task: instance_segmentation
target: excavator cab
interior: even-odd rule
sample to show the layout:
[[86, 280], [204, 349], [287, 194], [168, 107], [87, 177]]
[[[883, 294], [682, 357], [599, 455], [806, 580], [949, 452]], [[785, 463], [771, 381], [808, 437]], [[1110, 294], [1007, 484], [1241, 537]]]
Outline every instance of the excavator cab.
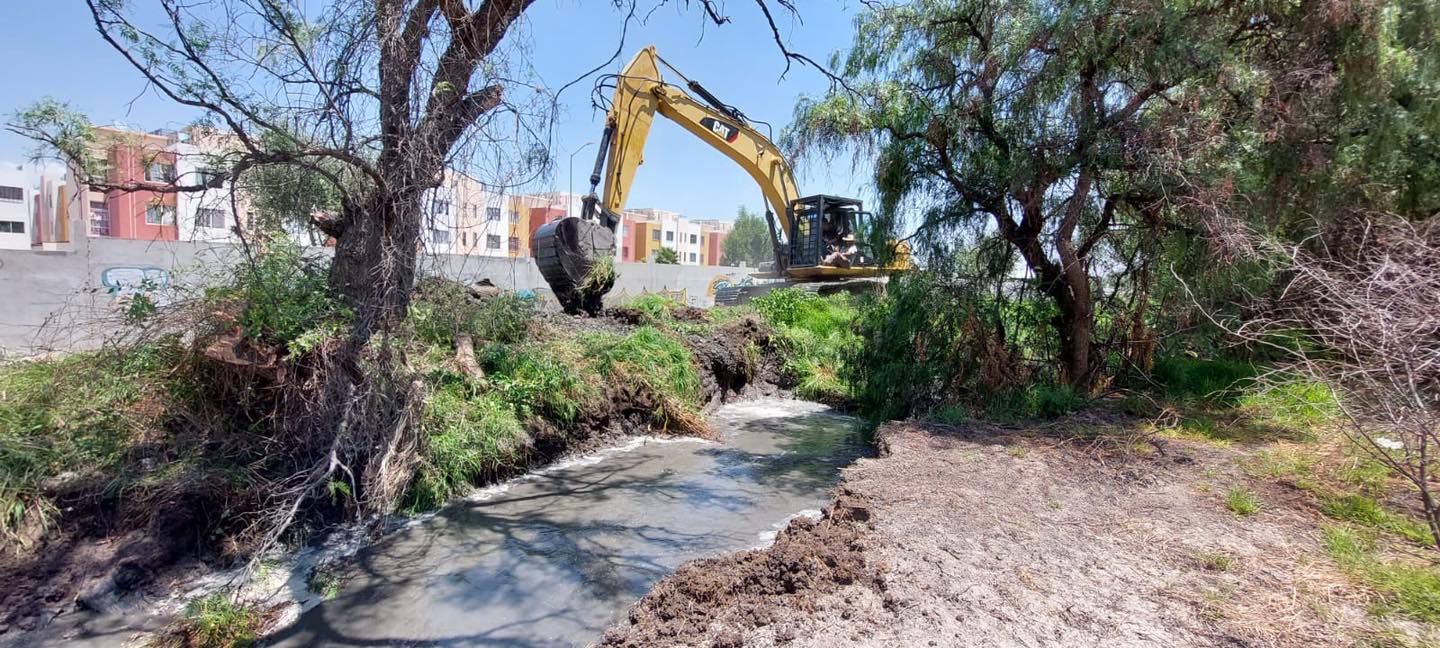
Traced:
[[[826, 195], [815, 195], [793, 201], [791, 208], [791, 231], [787, 233], [789, 248], [788, 268], [804, 268], [825, 265], [825, 260], [837, 251], [844, 252], [848, 241], [858, 240], [863, 220], [869, 218], [860, 200]], [[859, 265], [857, 255], [852, 255], [849, 266]]]

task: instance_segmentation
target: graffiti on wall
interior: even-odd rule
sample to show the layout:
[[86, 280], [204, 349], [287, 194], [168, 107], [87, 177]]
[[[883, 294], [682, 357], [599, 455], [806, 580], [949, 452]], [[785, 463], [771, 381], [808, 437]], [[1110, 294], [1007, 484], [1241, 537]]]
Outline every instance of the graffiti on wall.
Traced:
[[171, 276], [168, 270], [153, 266], [111, 266], [103, 269], [100, 274], [100, 280], [106, 291], [115, 298], [115, 307], [134, 319], [141, 319], [150, 313], [164, 301], [163, 293], [171, 284]]
[[718, 289], [735, 286], [748, 286], [753, 285], [753, 277], [748, 275], [744, 276], [740, 281], [736, 282], [731, 279], [729, 275], [721, 274], [712, 278], [707, 289], [707, 296], [713, 299]]

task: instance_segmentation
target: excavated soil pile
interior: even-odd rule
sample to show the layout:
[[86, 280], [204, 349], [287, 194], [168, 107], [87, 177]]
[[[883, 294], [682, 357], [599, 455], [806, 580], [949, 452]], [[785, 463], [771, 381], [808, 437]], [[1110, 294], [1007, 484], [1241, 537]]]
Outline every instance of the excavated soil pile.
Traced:
[[[689, 564], [636, 604], [626, 623], [607, 632], [601, 646], [1342, 646], [1361, 642], [1368, 633], [1365, 595], [1351, 586], [1319, 546], [1316, 513], [1242, 474], [1233, 450], [1175, 442], [1165, 443], [1165, 452], [1119, 452], [1114, 445], [1061, 441], [1052, 436], [1018, 436], [976, 425], [964, 429], [905, 422], [886, 424], [879, 432], [882, 457], [861, 460], [846, 470], [839, 500], [820, 523], [796, 522], [771, 548]], [[1239, 517], [1225, 509], [1224, 492], [1241, 483], [1258, 490], [1267, 507], [1253, 517]]]
[[603, 646], [643, 647], [683, 643], [714, 630], [713, 646], [744, 646], [744, 630], [775, 624], [778, 608], [811, 611], [820, 597], [848, 586], [880, 588], [879, 566], [868, 562], [866, 541], [870, 513], [868, 504], [860, 496], [844, 491], [819, 521], [801, 517], [781, 532], [771, 547], [722, 558], [691, 562], [656, 587], [630, 614], [630, 627], [608, 631]]

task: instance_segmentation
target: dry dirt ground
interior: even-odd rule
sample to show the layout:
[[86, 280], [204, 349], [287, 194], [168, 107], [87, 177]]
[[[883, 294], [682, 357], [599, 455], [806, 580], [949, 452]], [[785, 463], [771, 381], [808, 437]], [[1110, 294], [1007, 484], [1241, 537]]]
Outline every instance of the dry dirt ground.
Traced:
[[[1370, 597], [1351, 583], [1321, 548], [1318, 515], [1281, 488], [1248, 480], [1236, 465], [1237, 450], [1166, 440], [1161, 452], [1135, 453], [1091, 442], [1024, 436], [981, 426], [954, 427], [906, 422], [885, 424], [878, 433], [882, 454], [848, 468], [834, 505], [820, 522], [795, 522], [771, 548], [691, 563], [666, 580], [633, 608], [629, 621], [607, 632], [602, 646], [1323, 646], [1390, 645], [1377, 640], [1381, 632], [1407, 632], [1409, 645], [1440, 645], [1433, 631], [1370, 617]], [[1258, 514], [1242, 518], [1226, 509], [1226, 489], [1243, 484], [1256, 490], [1266, 505]]]

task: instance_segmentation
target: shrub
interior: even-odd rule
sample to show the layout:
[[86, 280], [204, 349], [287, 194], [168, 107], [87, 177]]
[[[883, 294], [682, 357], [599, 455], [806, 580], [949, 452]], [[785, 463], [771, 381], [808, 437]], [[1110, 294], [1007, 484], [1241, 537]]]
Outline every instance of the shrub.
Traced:
[[345, 320], [347, 313], [332, 295], [327, 281], [328, 261], [319, 257], [307, 257], [300, 246], [287, 238], [281, 236], [266, 242], [265, 248], [237, 270], [232, 285], [207, 290], [207, 300], [225, 310], [237, 311], [236, 321], [246, 337], [281, 346], [286, 346], [310, 330], [334, 320]]
[[422, 282], [409, 314], [410, 323], [417, 335], [426, 342], [447, 346], [453, 345], [456, 336], [463, 333], [471, 335], [476, 342], [487, 341], [507, 343], [516, 343], [525, 339], [534, 315], [534, 303], [508, 291], [481, 301], [472, 297], [466, 287], [458, 282], [440, 279], [428, 278]]

